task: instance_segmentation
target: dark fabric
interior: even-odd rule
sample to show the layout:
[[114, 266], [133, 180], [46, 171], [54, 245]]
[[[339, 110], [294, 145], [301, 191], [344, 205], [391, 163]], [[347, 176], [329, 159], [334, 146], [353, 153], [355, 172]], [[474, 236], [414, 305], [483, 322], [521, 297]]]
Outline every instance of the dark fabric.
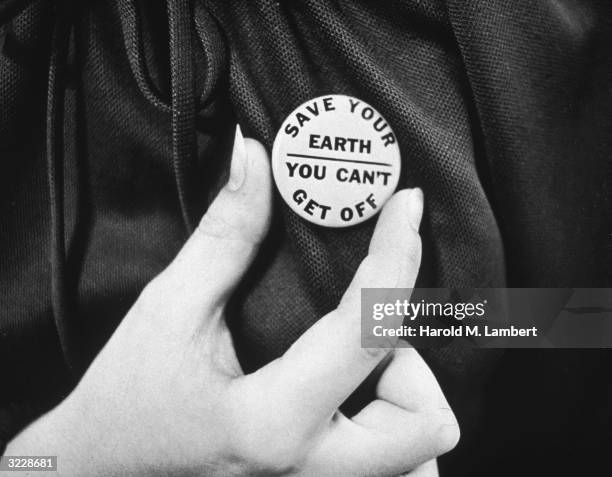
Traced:
[[[235, 121], [270, 149], [277, 129], [287, 114], [310, 97], [333, 93], [354, 95], [375, 106], [392, 124], [401, 145], [403, 168], [400, 186], [420, 186], [425, 190], [426, 210], [423, 226], [424, 259], [419, 281], [420, 286], [482, 287], [487, 286], [554, 287], [610, 286], [612, 235], [611, 177], [612, 137], [612, 4], [603, 0], [515, 0], [274, 1], [270, 0], [84, 1], [0, 0], [0, 365], [0, 443], [66, 396], [123, 316], [143, 286], [171, 260], [206, 207], [227, 170]], [[441, 461], [442, 475], [580, 475], [604, 462], [612, 421], [611, 354], [605, 351], [511, 351], [504, 353], [442, 348], [426, 355], [459, 417], [465, 435], [458, 449]], [[344, 230], [323, 229], [300, 220], [278, 199], [270, 238], [230, 308], [231, 323], [245, 369], [254, 369], [282, 353], [302, 332], [336, 304], [366, 250], [374, 221]]]

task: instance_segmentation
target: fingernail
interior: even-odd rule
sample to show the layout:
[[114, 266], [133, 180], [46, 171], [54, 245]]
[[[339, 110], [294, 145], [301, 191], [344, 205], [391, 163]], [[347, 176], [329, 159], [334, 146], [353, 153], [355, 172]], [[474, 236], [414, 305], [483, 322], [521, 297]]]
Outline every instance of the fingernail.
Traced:
[[229, 179], [226, 187], [231, 191], [237, 191], [243, 184], [246, 176], [247, 158], [247, 153], [244, 138], [239, 124], [237, 124], [234, 142], [230, 171]]
[[408, 199], [409, 204], [408, 211], [408, 218], [411, 226], [418, 232], [419, 229], [423, 214], [424, 200], [423, 191], [419, 188], [415, 188], [411, 190]]

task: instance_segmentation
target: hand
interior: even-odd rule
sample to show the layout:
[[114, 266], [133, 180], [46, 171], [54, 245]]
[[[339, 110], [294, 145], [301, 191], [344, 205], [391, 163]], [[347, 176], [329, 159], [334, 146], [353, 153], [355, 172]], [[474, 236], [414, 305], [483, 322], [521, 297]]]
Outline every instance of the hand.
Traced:
[[10, 443], [6, 455], [57, 455], [60, 475], [110, 476], [193, 475], [220, 476], [272, 475], [313, 476], [395, 476], [416, 469], [418, 475], [437, 475], [434, 458], [454, 447], [459, 437], [458, 425], [431, 371], [414, 349], [396, 349], [389, 358], [377, 386], [377, 399], [350, 420], [338, 411], [340, 405], [389, 353], [387, 349], [363, 349], [360, 345], [360, 288], [413, 288], [420, 262], [420, 242], [418, 231], [424, 201], [419, 190], [404, 190], [394, 195], [381, 213], [368, 252], [338, 308], [320, 320], [281, 357], [253, 374], [243, 375], [224, 318], [224, 305], [258, 251], [258, 245], [267, 232], [271, 211], [271, 181], [268, 156], [262, 145], [237, 135], [229, 180], [190, 239], [166, 270], [150, 282], [71, 395], [55, 409], [34, 423]]

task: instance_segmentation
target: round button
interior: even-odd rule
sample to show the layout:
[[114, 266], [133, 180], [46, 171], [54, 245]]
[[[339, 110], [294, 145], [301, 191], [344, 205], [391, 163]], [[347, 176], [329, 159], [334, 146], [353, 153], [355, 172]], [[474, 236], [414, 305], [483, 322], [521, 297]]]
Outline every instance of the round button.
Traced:
[[272, 154], [272, 167], [274, 179], [280, 194], [293, 211], [310, 222], [327, 227], [346, 227], [360, 223], [374, 216], [391, 196], [397, 187], [401, 168], [400, 152], [397, 139], [388, 121], [370, 105], [359, 99], [343, 95], [328, 95], [313, 99], [301, 105], [289, 115], [282, 125], [275, 139]]

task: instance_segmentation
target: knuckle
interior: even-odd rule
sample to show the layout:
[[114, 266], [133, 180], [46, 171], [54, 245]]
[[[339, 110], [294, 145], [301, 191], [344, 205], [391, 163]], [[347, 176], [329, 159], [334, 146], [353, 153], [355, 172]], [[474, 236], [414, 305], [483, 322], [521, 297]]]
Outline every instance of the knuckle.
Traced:
[[177, 300], [176, 291], [176, 287], [171, 276], [171, 269], [166, 269], [159, 275], [152, 280], [143, 288], [129, 313], [143, 319], [152, 320], [151, 323], [165, 323], [170, 319], [180, 318], [183, 310], [182, 303]]
[[382, 360], [390, 351], [396, 345], [392, 338], [388, 337], [384, 337], [377, 340], [381, 340], [378, 346], [372, 347], [362, 347], [363, 354], [366, 359]]
[[449, 452], [455, 448], [459, 442], [461, 433], [457, 420], [453, 412], [447, 408], [441, 408], [431, 413], [432, 432], [431, 436], [433, 448], [436, 455], [441, 455]]
[[223, 217], [223, 215], [219, 213], [213, 205], [209, 211], [203, 216], [196, 230], [197, 233], [205, 237], [224, 240], [242, 240], [244, 236], [241, 226], [233, 221]]
[[441, 455], [447, 453], [451, 451], [456, 447], [459, 442], [460, 438], [460, 431], [458, 425], [451, 425], [447, 424], [440, 428], [439, 435], [439, 445], [438, 450]]
[[135, 303], [133, 308], [136, 313], [146, 315], [157, 314], [159, 311], [159, 305], [161, 301], [161, 297], [163, 296], [163, 287], [161, 275], [152, 280], [144, 287]]
[[415, 231], [411, 231], [410, 234], [413, 234], [412, 240], [410, 240], [410, 244], [407, 250], [406, 259], [411, 269], [417, 269], [420, 267], [422, 252], [422, 242], [419, 234]]

